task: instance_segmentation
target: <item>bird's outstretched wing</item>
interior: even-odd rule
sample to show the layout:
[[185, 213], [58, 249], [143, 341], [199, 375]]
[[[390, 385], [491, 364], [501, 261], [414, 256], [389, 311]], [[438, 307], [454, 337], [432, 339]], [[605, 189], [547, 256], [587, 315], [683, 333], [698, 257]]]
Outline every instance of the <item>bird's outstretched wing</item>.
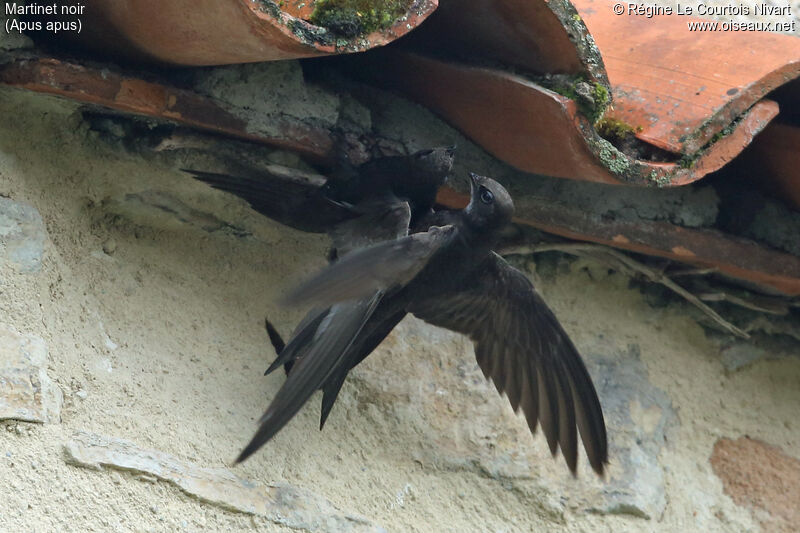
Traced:
[[431, 227], [428, 232], [421, 232], [395, 240], [381, 243], [354, 251], [334, 263], [292, 291], [284, 298], [284, 302], [296, 305], [311, 303], [320, 305], [370, 297], [374, 292], [405, 285], [421, 271], [436, 252], [454, 236], [455, 226]]
[[263, 176], [236, 176], [195, 170], [183, 169], [187, 173], [217, 189], [231, 193], [247, 201], [254, 210], [276, 221], [299, 230], [318, 233], [325, 232], [332, 226], [360, 215], [349, 205], [333, 201], [326, 196], [323, 190], [326, 182], [324, 177], [306, 173], [293, 169], [270, 165]]
[[494, 253], [475, 270], [475, 275], [465, 279], [464, 286], [447, 294], [413, 302], [407, 309], [423, 321], [470, 336], [474, 343], [477, 361], [485, 376], [493, 381], [499, 393], [505, 393], [516, 412], [521, 406], [531, 432], [540, 423], [553, 455], [559, 446], [571, 471], [576, 472], [577, 458], [576, 424], [593, 470], [601, 475], [608, 460], [607, 436], [602, 409], [590, 376], [576, 348], [552, 312], [539, 295], [527, 277]]

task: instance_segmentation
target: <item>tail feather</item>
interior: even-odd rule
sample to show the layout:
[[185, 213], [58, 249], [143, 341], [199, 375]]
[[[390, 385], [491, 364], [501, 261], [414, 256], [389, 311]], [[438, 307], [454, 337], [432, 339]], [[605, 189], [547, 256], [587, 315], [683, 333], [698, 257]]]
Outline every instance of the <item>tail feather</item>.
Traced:
[[[330, 309], [325, 309], [320, 312], [310, 312], [298, 326], [288, 344], [279, 351], [277, 349], [283, 341], [274, 329], [272, 333], [269, 330], [271, 324], [267, 321], [267, 328], [268, 334], [273, 345], [276, 349], [278, 356], [266, 370], [264, 375], [268, 375], [282, 365], [289, 365], [290, 370], [295, 360], [303, 356], [308, 349], [311, 342], [317, 333], [321, 323], [326, 317]], [[273, 338], [273, 332], [280, 344], [276, 344], [276, 339]]]
[[[279, 359], [281, 354], [284, 350], [286, 345], [283, 339], [274, 326], [268, 319], [265, 319], [265, 325], [270, 340]], [[288, 360], [283, 363], [285, 374], [288, 375], [294, 364], [294, 360]], [[269, 368], [263, 375], [269, 375], [270, 371]]]
[[[381, 297], [381, 293], [376, 293], [373, 298], [334, 305], [328, 312], [322, 313], [325, 322], [314, 328], [315, 333], [311, 343], [302, 343], [309, 348], [295, 362], [294, 368], [262, 417], [259, 422], [260, 426], [255, 435], [236, 460], [237, 463], [245, 460], [281, 430], [297, 413], [314, 393], [322, 386], [341, 364], [350, 347], [373, 312]], [[295, 339], [293, 337], [281, 356], [289, 351]]]
[[270, 340], [275, 350], [276, 354], [280, 354], [285, 348], [285, 343], [281, 336], [276, 329], [272, 323], [267, 319], [265, 319], [265, 326]]
[[347, 370], [344, 370], [330, 377], [323, 387], [323, 395], [321, 407], [320, 424], [319, 428], [322, 430], [336, 400], [347, 375]]

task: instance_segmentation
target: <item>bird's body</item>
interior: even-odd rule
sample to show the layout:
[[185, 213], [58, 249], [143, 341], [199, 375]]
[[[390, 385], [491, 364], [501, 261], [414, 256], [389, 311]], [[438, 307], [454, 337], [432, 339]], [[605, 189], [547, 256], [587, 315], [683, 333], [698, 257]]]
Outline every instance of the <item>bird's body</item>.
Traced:
[[422, 150], [408, 156], [392, 156], [373, 159], [361, 165], [347, 178], [341, 178], [330, 181], [328, 194], [342, 202], [346, 202], [355, 205], [368, 198], [383, 197], [389, 190], [394, 197], [408, 200], [411, 211], [410, 227], [414, 227], [421, 219], [429, 214], [435, 203], [437, 193], [452, 168], [455, 146]]
[[[328, 234], [332, 242], [331, 261], [355, 249], [407, 235], [412, 228], [427, 228], [426, 222], [441, 219], [432, 211], [438, 190], [445, 182], [452, 167], [455, 147], [437, 147], [416, 152], [407, 156], [379, 157], [354, 168], [344, 159], [338, 172], [327, 180], [301, 175], [286, 175], [286, 170], [277, 168], [271, 172], [272, 178], [261, 176], [237, 176], [188, 170], [196, 178], [218, 189], [237, 195], [245, 200], [259, 213], [291, 227], [304, 231]], [[364, 301], [343, 305], [325, 306], [311, 310], [297, 327], [289, 343], [285, 343], [273, 325], [267, 319], [266, 330], [278, 356], [267, 370], [267, 374], [283, 365], [288, 375], [297, 360], [303, 358], [311, 350], [319, 350], [321, 345], [314, 342], [325, 329], [335, 331], [336, 335], [324, 337], [348, 357], [338, 366], [336, 374], [320, 385], [324, 389], [320, 426], [324, 425], [348, 371], [370, 353], [404, 316], [405, 312], [387, 318], [381, 323], [374, 322], [369, 331], [360, 336], [356, 334], [380, 299], [371, 302], [371, 296]], [[355, 346], [346, 347], [347, 340], [358, 341]]]
[[[373, 159], [355, 168], [344, 169], [327, 179], [317, 176], [300, 174], [287, 176], [285, 170], [277, 167], [272, 172], [240, 176], [193, 170], [185, 170], [196, 178], [216, 188], [236, 195], [245, 200], [258, 212], [281, 223], [302, 231], [317, 233], [329, 233], [341, 224], [362, 217], [365, 207], [380, 210], [380, 203], [394, 203], [399, 199], [408, 202], [411, 212], [411, 226], [415, 224], [433, 208], [437, 191], [445, 181], [452, 167], [455, 147], [438, 147], [419, 151], [407, 156], [392, 156]], [[374, 220], [360, 227], [374, 231]]]
[[593, 469], [601, 473], [607, 460], [607, 442], [602, 412], [593, 384], [574, 345], [527, 278], [492, 251], [504, 227], [510, 223], [514, 205], [505, 189], [491, 179], [472, 175], [472, 201], [465, 210], [434, 216], [441, 225], [406, 237], [355, 250], [294, 291], [289, 298], [295, 302], [329, 306], [330, 312], [353, 305], [362, 310], [363, 324], [335, 324], [335, 311], [328, 314], [334, 319], [298, 329], [286, 349], [294, 342], [304, 350], [261, 420], [258, 432], [239, 457], [241, 462], [272, 437], [293, 417], [318, 387], [324, 389], [323, 417], [327, 415], [338, 391], [347, 373], [377, 347], [408, 312], [430, 323], [468, 335], [476, 343], [476, 357], [485, 375], [493, 380], [499, 392], [507, 394], [514, 410], [522, 407], [532, 432], [540, 422], [554, 454], [559, 445], [573, 473], [577, 462], [577, 424]]

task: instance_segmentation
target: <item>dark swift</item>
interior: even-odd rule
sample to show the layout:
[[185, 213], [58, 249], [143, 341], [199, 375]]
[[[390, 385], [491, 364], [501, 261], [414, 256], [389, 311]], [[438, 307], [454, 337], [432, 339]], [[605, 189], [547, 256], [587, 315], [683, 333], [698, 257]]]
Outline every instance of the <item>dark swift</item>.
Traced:
[[236, 195], [247, 201], [254, 210], [285, 225], [307, 232], [328, 233], [342, 223], [360, 217], [365, 213], [358, 206], [367, 202], [378, 213], [381, 199], [392, 203], [398, 198], [407, 200], [411, 210], [411, 225], [415, 224], [432, 209], [438, 189], [445, 181], [453, 165], [455, 146], [422, 150], [410, 155], [381, 157], [373, 159], [353, 169], [342, 169], [329, 179], [321, 180], [303, 176], [285, 176], [277, 169], [272, 177], [261, 175], [233, 176], [225, 174], [183, 169], [197, 179], [219, 189]]
[[[327, 232], [333, 243], [331, 259], [355, 249], [407, 235], [410, 229], [418, 226], [421, 219], [431, 219], [437, 191], [445, 181], [452, 167], [455, 146], [422, 150], [407, 156], [396, 156], [376, 158], [353, 169], [345, 161], [337, 174], [325, 182], [299, 176], [287, 176], [278, 183], [264, 177], [240, 177], [197, 171], [190, 171], [197, 179], [247, 200], [256, 211], [296, 229], [315, 232]], [[278, 356], [265, 374], [270, 373], [282, 364], [288, 375], [295, 360], [304, 356], [317, 336], [319, 328], [324, 327], [337, 332], [337, 339], [342, 343], [355, 336], [372, 307], [361, 302], [313, 309], [300, 323], [287, 346], [270, 321], [266, 321], [267, 332]], [[340, 379], [330, 380], [323, 389], [320, 427], [323, 427], [346, 376], [343, 370]]]
[[[342, 313], [345, 318], [340, 324], [335, 311], [327, 324], [300, 324], [284, 352], [294, 343], [305, 349], [259, 422], [259, 430], [237, 459], [242, 462], [276, 434], [295, 415], [316, 389], [338, 382], [382, 341], [407, 312], [429, 323], [467, 335], [474, 342], [477, 361], [485, 376], [493, 381], [499, 393], [506, 395], [515, 411], [522, 409], [531, 432], [540, 424], [553, 455], [560, 448], [570, 470], [576, 472], [578, 448], [577, 439], [580, 434], [591, 467], [601, 475], [609, 459], [604, 417], [595, 389], [577, 349], [527, 277], [492, 251], [504, 227], [512, 221], [513, 202], [506, 190], [492, 178], [471, 175], [471, 201], [466, 208], [443, 217], [444, 225], [351, 252], [291, 293], [287, 302], [323, 306], [356, 306], [360, 313]], [[347, 322], [358, 315], [364, 323]]]

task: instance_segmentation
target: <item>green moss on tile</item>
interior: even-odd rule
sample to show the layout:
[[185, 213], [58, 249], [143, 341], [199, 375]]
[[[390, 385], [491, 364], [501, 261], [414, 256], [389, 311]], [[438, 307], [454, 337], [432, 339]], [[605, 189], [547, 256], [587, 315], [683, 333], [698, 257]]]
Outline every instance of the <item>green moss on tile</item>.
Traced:
[[602, 117], [595, 125], [596, 131], [604, 138], [611, 141], [621, 140], [625, 140], [628, 136], [636, 133], [642, 131], [642, 127], [638, 126], [634, 127], [620, 120], [609, 117]]
[[595, 105], [596, 108], [600, 109], [604, 112], [609, 103], [610, 99], [609, 93], [606, 87], [599, 83], [595, 83], [593, 91], [594, 95]]
[[582, 76], [570, 76], [559, 75], [540, 78], [534, 81], [550, 90], [575, 101], [580, 112], [593, 124], [601, 119], [610, 102], [610, 96], [607, 88], [601, 83], [590, 83]]
[[385, 29], [389, 27], [407, 12], [411, 4], [411, 0], [318, 0], [308, 22], [324, 27], [337, 34], [349, 37]]

